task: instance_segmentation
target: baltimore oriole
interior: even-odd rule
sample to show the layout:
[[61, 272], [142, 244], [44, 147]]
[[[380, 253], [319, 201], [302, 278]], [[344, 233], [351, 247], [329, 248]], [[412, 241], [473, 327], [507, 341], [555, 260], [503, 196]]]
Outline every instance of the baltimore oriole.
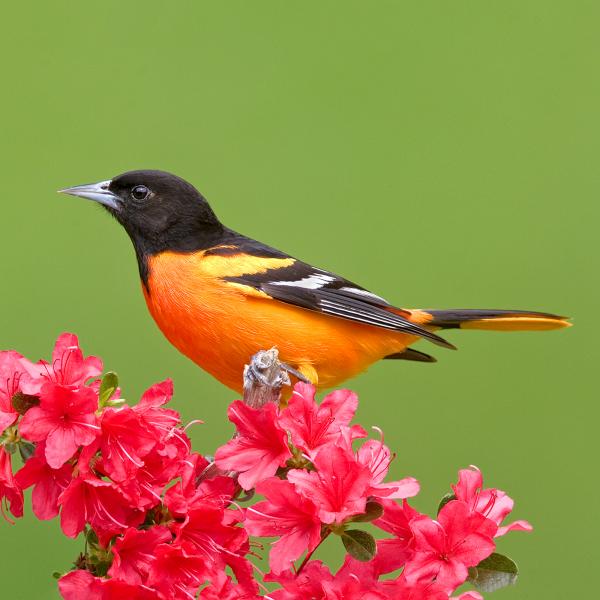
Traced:
[[129, 171], [110, 180], [66, 189], [61, 192], [100, 202], [127, 231], [134, 245], [144, 294], [150, 313], [168, 340], [180, 351], [228, 387], [241, 392], [243, 367], [257, 351], [277, 345], [281, 359], [301, 373], [320, 388], [332, 387], [364, 370], [372, 363], [383, 358], [435, 362], [434, 357], [408, 347], [422, 337], [447, 349], [455, 347], [434, 332], [441, 329], [545, 330], [570, 326], [565, 317], [545, 313], [515, 310], [432, 310], [397, 308], [379, 296], [331, 272], [314, 267], [275, 249], [233, 231], [221, 223], [205, 199], [191, 184], [172, 174], [154, 170]]

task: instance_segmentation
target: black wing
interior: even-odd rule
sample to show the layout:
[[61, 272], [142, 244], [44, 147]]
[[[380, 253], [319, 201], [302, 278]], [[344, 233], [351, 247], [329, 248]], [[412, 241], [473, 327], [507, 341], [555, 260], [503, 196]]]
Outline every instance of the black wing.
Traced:
[[[393, 308], [386, 300], [351, 282], [330, 272], [315, 268], [305, 263], [296, 260], [293, 264], [281, 268], [269, 269], [265, 272], [223, 278], [227, 281], [249, 286], [264, 292], [277, 300], [322, 313], [370, 325], [403, 332], [425, 338], [443, 347], [454, 348], [454, 346], [442, 338], [388, 309]], [[245, 252], [244, 244], [237, 238], [237, 251]], [[256, 253], [256, 248], [249, 248], [252, 255]], [[279, 256], [288, 256], [276, 251]]]

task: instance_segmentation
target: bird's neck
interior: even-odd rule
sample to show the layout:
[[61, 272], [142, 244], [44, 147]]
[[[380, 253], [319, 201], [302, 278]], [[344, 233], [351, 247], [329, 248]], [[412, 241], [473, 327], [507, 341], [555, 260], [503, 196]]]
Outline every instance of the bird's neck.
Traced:
[[190, 253], [208, 249], [222, 243], [228, 236], [229, 231], [219, 221], [191, 228], [188, 224], [181, 224], [185, 226], [171, 226], [168, 231], [150, 236], [136, 231], [128, 231], [135, 250], [141, 281], [147, 289], [149, 270], [149, 258], [163, 252]]

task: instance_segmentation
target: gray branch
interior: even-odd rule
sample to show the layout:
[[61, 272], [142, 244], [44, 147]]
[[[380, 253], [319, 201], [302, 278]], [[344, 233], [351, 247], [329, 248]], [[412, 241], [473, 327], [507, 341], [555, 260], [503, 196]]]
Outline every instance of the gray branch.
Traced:
[[278, 361], [278, 349], [274, 347], [267, 351], [261, 350], [252, 357], [250, 364], [245, 366], [244, 373], [244, 402], [252, 408], [259, 408], [270, 402], [279, 403], [283, 385], [290, 385], [287, 366]]

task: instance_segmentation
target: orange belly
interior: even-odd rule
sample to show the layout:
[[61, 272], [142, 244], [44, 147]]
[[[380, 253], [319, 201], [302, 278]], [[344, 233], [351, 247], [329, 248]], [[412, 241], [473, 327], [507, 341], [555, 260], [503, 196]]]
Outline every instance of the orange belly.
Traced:
[[333, 387], [364, 370], [372, 363], [390, 354], [399, 352], [416, 341], [417, 337], [326, 315], [273, 300], [264, 294], [224, 282], [219, 276], [237, 274], [231, 270], [237, 265], [241, 269], [249, 267], [219, 257], [205, 256], [201, 253], [183, 254], [165, 252], [149, 259], [148, 290], [143, 290], [149, 310], [162, 332], [177, 349], [225, 385], [241, 393], [243, 368], [257, 351], [276, 346], [283, 361], [305, 373], [321, 388]]

